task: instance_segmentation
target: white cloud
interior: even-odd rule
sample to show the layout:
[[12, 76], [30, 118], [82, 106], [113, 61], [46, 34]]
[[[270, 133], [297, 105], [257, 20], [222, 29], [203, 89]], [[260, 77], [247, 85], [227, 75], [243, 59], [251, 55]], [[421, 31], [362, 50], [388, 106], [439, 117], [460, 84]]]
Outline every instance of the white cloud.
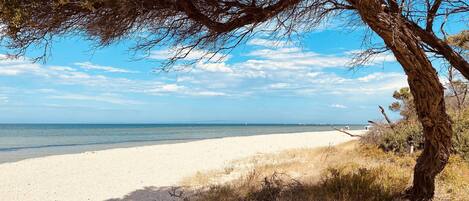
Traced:
[[176, 94], [192, 96], [227, 96], [229, 95], [223, 92], [211, 91], [210, 91], [198, 88], [191, 88], [180, 85], [174, 84], [156, 84], [150, 88], [144, 90], [143, 92], [150, 95], [157, 95], [172, 94]]
[[286, 46], [290, 46], [291, 44], [290, 42], [278, 40], [279, 41], [274, 40], [270, 40], [261, 38], [255, 38], [250, 40], [246, 43], [249, 45], [259, 46], [266, 47], [277, 47]]
[[382, 54], [378, 54], [375, 58], [374, 56], [373, 62], [378, 63], [389, 62], [393, 62], [397, 61], [394, 55], [390, 53], [384, 53]]
[[340, 104], [331, 104], [330, 107], [343, 109], [347, 108], [347, 106]]
[[[149, 95], [180, 94], [190, 96], [224, 96], [228, 94], [222, 92], [206, 90], [204, 86], [193, 87], [189, 88], [179, 84], [169, 84], [161, 81], [145, 80], [127, 78], [111, 77], [84, 72], [65, 66], [48, 66], [32, 63], [26, 59], [18, 60], [9, 60], [5, 59], [0, 61], [0, 76], [18, 76], [27, 74], [37, 76], [55, 84], [80, 86], [89, 87], [91, 91], [118, 93], [137, 93]], [[72, 95], [69, 94], [65, 95], [57, 95], [52, 98], [83, 100], [90, 100], [113, 103], [133, 103], [131, 102], [126, 102], [121, 98], [113, 96], [98, 96]], [[229, 68], [223, 65], [211, 64], [204, 64], [204, 70], [215, 72], [231, 72]], [[35, 92], [42, 93], [49, 93], [60, 94], [59, 91], [52, 89], [39, 89]], [[90, 69], [103, 68], [95, 66], [85, 65]], [[116, 72], [115, 68], [106, 70]], [[178, 81], [187, 81], [187, 75], [186, 78]], [[196, 83], [194, 79], [192, 84]]]
[[350, 58], [345, 56], [328, 55], [324, 55], [309, 51], [306, 51], [296, 47], [282, 47], [284, 48], [270, 49], [265, 49], [254, 51], [247, 55], [255, 57], [253, 60], [249, 60], [246, 64], [248, 65], [252, 65], [258, 68], [272, 68], [277, 69], [281, 68], [294, 70], [295, 69], [307, 68], [320, 69], [329, 67], [342, 68], [347, 67], [348, 63], [350, 62]]
[[377, 73], [372, 73], [363, 77], [358, 78], [357, 80], [363, 82], [377, 81], [382, 80], [389, 78], [392, 78], [398, 76], [402, 76], [402, 74], [396, 73], [391, 73], [375, 72]]
[[[330, 72], [325, 72], [325, 68], [347, 72], [351, 59], [352, 50], [336, 54], [321, 54], [294, 46], [290, 43], [283, 41], [277, 42], [260, 38], [256, 38], [248, 41], [248, 45], [260, 47], [244, 54], [246, 61], [232, 62], [226, 59], [219, 62], [208, 62], [200, 61], [196, 63], [193, 71], [178, 78], [177, 82], [181, 87], [177, 91], [181, 94], [204, 94], [202, 93], [190, 93], [191, 90], [217, 89], [216, 93], [233, 94], [239, 94], [246, 91], [254, 95], [262, 89], [262, 93], [283, 89], [281, 93], [290, 93], [298, 95], [327, 94], [367, 94], [390, 93], [394, 90], [406, 85], [405, 78], [401, 73], [390, 73], [378, 72], [356, 78], [348, 78], [352, 75], [345, 76]], [[384, 54], [377, 56], [371, 65], [381, 62], [391, 62], [395, 61], [392, 55]], [[171, 51], [165, 50], [153, 51], [153, 59], [167, 59]], [[196, 49], [185, 58], [187, 60], [198, 59], [207, 53]], [[165, 90], [157, 87], [156, 92], [160, 93]]]
[[[365, 95], [389, 93], [401, 87], [406, 86], [406, 81], [405, 76], [401, 73], [389, 72], [377, 72], [356, 78], [348, 78], [353, 75], [344, 76], [331, 72], [324, 71], [324, 68], [335, 69], [346, 73], [351, 59], [349, 52], [344, 52], [340, 54], [326, 55], [289, 46], [272, 49], [270, 48], [264, 48], [246, 53], [249, 59], [239, 62], [229, 62], [211, 63], [206, 66], [199, 65], [193, 73], [189, 76], [184, 76], [177, 81], [182, 85], [189, 84], [204, 88], [216, 88], [224, 91], [229, 91], [233, 93], [248, 92], [252, 94], [262, 91], [262, 93], [283, 89], [282, 93], [290, 93], [302, 96], [307, 96], [316, 94], [343, 95]], [[270, 45], [268, 40], [254, 40], [249, 43], [253, 45]], [[390, 57], [382, 55], [381, 60], [391, 61]], [[220, 74], [213, 75], [204, 72], [220, 72]]]
[[137, 73], [137, 71], [132, 71], [120, 68], [117, 68], [109, 66], [105, 66], [93, 64], [90, 62], [78, 62], [73, 64], [76, 65], [84, 69], [89, 70], [99, 70], [114, 73]]
[[[236, 61], [222, 60], [218, 62], [196, 62], [194, 71], [186, 72], [177, 72], [177, 77], [166, 77], [156, 76], [152, 79], [143, 79], [136, 77], [124, 77], [99, 75], [99, 72], [85, 70], [98, 70], [108, 72], [125, 72], [129, 70], [105, 66], [96, 65], [88, 62], [75, 63], [78, 67], [74, 68], [66, 66], [52, 66], [33, 64], [26, 59], [16, 60], [0, 60], [0, 76], [17, 76], [27, 74], [37, 76], [53, 84], [85, 87], [88, 90], [100, 95], [93, 98], [85, 95], [65, 96], [56, 91], [41, 90], [40, 93], [52, 93], [58, 97], [73, 99], [92, 100], [104, 102], [106, 100], [116, 102], [123, 98], [116, 96], [103, 96], [102, 93], [133, 93], [151, 95], [216, 96], [227, 96], [232, 97], [252, 94], [279, 93], [298, 96], [310, 96], [319, 94], [357, 96], [390, 93], [395, 90], [406, 85], [406, 80], [404, 75], [400, 73], [378, 72], [355, 78], [347, 72], [347, 65], [350, 60], [349, 52], [334, 54], [321, 54], [292, 46], [289, 44], [275, 49], [266, 47], [272, 41], [264, 40], [254, 40], [249, 43], [262, 47], [258, 50], [254, 50], [245, 54], [246, 60]], [[168, 50], [152, 51], [152, 59], [165, 59], [170, 55]], [[206, 54], [202, 51], [196, 50], [188, 55], [187, 59], [196, 59]], [[387, 61], [391, 59], [384, 55], [381, 59]]]
[[33, 63], [27, 59], [22, 58], [18, 59], [8, 59], [0, 60], [0, 76], [12, 76], [33, 75], [51, 81], [51, 82], [66, 85], [80, 85], [94, 87], [98, 87], [104, 90], [118, 91], [123, 90], [129, 90], [129, 88], [133, 88], [138, 86], [140, 81], [137, 81], [126, 78], [113, 78], [101, 75], [92, 74], [85, 72], [79, 71], [76, 69], [66, 66], [50, 66]]
[[193, 77], [189, 76], [181, 76], [176, 78], [176, 82], [197, 82]]
[[43, 69], [40, 68], [40, 65], [36, 64], [33, 64], [29, 62], [25, 58], [11, 59], [8, 58], [4, 55], [0, 55], [0, 76], [15, 76], [23, 74], [44, 74]]
[[44, 88], [40, 89], [35, 90], [39, 93], [57, 93], [58, 91], [54, 89], [47, 88]]
[[206, 91], [197, 91], [193, 92], [189, 92], [188, 94], [196, 96], [227, 96], [227, 94], [222, 92]]
[[185, 89], [185, 87], [180, 85], [174, 84], [154, 84], [156, 85], [145, 90], [146, 93], [151, 93], [149, 94], [155, 93], [155, 94], [159, 93], [172, 92], [178, 92], [184, 89]]
[[275, 84], [270, 84], [268, 87], [268, 88], [273, 89], [285, 89], [290, 87], [291, 85], [288, 83], [273, 83]]
[[[396, 59], [393, 54], [388, 52], [386, 52], [382, 53], [376, 54], [370, 57], [370, 60], [366, 63], [364, 65], [370, 66], [384, 63], [389, 62], [396, 62]], [[349, 50], [351, 51], [346, 51], [345, 54], [346, 55], [349, 57], [354, 57], [361, 54], [364, 51], [362, 50]]]
[[310, 78], [314, 78], [322, 74], [320, 73], [322, 72], [309, 72], [305, 75]]
[[63, 71], [74, 72], [78, 71], [75, 69], [70, 67], [58, 66], [52, 66], [48, 68], [49, 70], [56, 71]]
[[142, 103], [138, 101], [125, 99], [113, 94], [104, 94], [92, 95], [72, 94], [67, 94], [63, 95], [58, 95], [50, 96], [47, 98], [56, 99], [68, 100], [87, 101], [92, 101], [109, 103], [113, 104], [126, 105], [131, 105], [142, 104]]
[[342, 86], [336, 87], [329, 91], [333, 94], [346, 94], [359, 95], [361, 96], [366, 95], [381, 94], [385, 93], [386, 95], [390, 94], [394, 91], [407, 86], [406, 76], [404, 74], [394, 73], [387, 73], [380, 77], [375, 77], [374, 74], [370, 74], [370, 76], [358, 77], [360, 78], [346, 80]]
[[224, 73], [233, 73], [233, 70], [227, 66], [224, 62], [219, 62], [221, 63], [201, 63], [197, 64], [197, 69], [200, 69], [207, 72]]
[[220, 62], [228, 60], [230, 57], [229, 55], [225, 55], [218, 53], [213, 53], [205, 51], [206, 50], [194, 49], [190, 50], [190, 49], [179, 50], [177, 49], [182, 47], [174, 47], [176, 48], [168, 49], [154, 50], [150, 52], [149, 59], [162, 60], [166, 60], [176, 55], [176, 54], [181, 57], [183, 57], [179, 59], [182, 61], [192, 61], [197, 60], [203, 63], [212, 62]]
[[9, 101], [8, 97], [5, 96], [0, 94], [0, 103], [8, 103]]

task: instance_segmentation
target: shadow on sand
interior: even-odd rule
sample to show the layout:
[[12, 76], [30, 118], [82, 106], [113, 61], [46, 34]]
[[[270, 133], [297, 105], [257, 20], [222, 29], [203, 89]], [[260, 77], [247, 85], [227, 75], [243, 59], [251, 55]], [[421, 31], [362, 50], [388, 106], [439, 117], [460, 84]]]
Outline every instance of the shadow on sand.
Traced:
[[113, 198], [105, 200], [106, 201], [184, 201], [183, 197], [188, 194], [187, 190], [184, 190], [184, 195], [181, 193], [183, 192], [181, 187], [145, 187], [142, 189], [136, 190], [126, 195], [122, 198]]

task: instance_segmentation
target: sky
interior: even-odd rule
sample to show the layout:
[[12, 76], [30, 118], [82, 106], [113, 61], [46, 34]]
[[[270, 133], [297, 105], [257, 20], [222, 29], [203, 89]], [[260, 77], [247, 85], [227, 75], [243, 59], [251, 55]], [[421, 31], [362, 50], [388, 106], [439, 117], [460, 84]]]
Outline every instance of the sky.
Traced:
[[[148, 57], [137, 59], [129, 49], [132, 45], [132, 38], [103, 48], [94, 48], [94, 43], [79, 36], [71, 36], [55, 39], [51, 49], [51, 53], [46, 62], [33, 63], [30, 58], [33, 54], [15, 60], [3, 58], [0, 62], [0, 123], [315, 123], [319, 124], [330, 123], [365, 124], [367, 120], [376, 120], [382, 118], [377, 105], [387, 106], [393, 101], [392, 96], [393, 91], [406, 86], [406, 78], [400, 66], [392, 55], [388, 53], [379, 55], [367, 65], [351, 69], [349, 64], [355, 53], [362, 50], [363, 31], [357, 30], [353, 31], [330, 28], [307, 33], [292, 41], [274, 41], [262, 34], [255, 35], [221, 59], [196, 63], [189, 69], [181, 71], [161, 72], [155, 71], [167, 58], [171, 51], [170, 47], [159, 47], [152, 49]], [[186, 59], [193, 59], [203, 54], [203, 50], [196, 50]], [[398, 114], [388, 111], [393, 118], [397, 118]], [[1, 49], [0, 54], [4, 55], [7, 50]]]

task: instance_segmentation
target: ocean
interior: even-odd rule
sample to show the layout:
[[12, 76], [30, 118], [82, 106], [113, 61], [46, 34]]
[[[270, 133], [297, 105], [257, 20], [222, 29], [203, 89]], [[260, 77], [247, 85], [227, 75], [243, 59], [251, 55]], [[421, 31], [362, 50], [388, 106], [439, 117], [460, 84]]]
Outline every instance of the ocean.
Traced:
[[[0, 124], [0, 163], [13, 162], [25, 159], [53, 155], [76, 153], [115, 148], [119, 148], [148, 145], [176, 143], [181, 142], [225, 137], [258, 135], [280, 133], [290, 133], [334, 130], [332, 127], [341, 128], [346, 125], [321, 125], [289, 124]], [[350, 129], [363, 129], [363, 125], [350, 125]]]

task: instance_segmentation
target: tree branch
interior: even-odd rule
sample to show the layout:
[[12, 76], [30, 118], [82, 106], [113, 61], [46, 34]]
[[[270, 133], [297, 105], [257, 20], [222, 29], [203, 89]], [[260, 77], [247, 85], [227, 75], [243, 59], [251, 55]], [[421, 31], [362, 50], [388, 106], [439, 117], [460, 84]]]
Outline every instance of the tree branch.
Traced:
[[241, 16], [230, 21], [223, 23], [211, 19], [205, 15], [194, 5], [192, 1], [182, 0], [177, 0], [176, 3], [179, 9], [185, 13], [188, 17], [197, 22], [205, 26], [212, 31], [219, 33], [224, 33], [229, 32], [246, 25], [250, 24], [263, 22], [267, 20], [285, 10], [289, 7], [299, 4], [300, 0], [282, 0], [272, 5], [268, 6], [264, 8], [258, 7], [249, 7], [249, 9], [242, 9], [242, 13], [238, 14]]
[[418, 35], [423, 42], [431, 47], [437, 51], [437, 54], [441, 55], [455, 68], [467, 79], [469, 79], [469, 64], [461, 55], [456, 52], [445, 42], [437, 37], [432, 33], [430, 33], [423, 29], [415, 23], [407, 20], [407, 25]]
[[428, 9], [427, 14], [426, 31], [431, 32], [433, 32], [432, 27], [433, 27], [433, 23], [437, 12], [440, 7], [442, 0], [435, 0], [435, 1], [432, 6]]
[[383, 107], [379, 105], [380, 112], [381, 112], [387, 122], [391, 128], [392, 129], [394, 130], [394, 126], [392, 122], [389, 118], [385, 112], [385, 111]]
[[344, 130], [338, 129], [334, 127], [332, 128], [335, 130], [341, 132], [348, 135], [352, 137], [363, 137], [360, 135], [356, 135], [351, 133]]

